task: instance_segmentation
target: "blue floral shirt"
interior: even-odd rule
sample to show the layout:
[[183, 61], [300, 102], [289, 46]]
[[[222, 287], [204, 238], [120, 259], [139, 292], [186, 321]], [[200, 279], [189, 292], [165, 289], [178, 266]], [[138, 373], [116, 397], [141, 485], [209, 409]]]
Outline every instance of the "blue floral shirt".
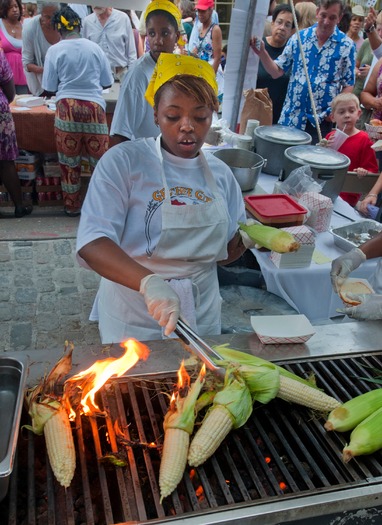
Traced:
[[[334, 97], [341, 92], [344, 87], [354, 85], [355, 79], [355, 47], [352, 40], [337, 28], [320, 49], [316, 33], [317, 24], [299, 32], [304, 51], [308, 71], [315, 102], [316, 110], [320, 122], [330, 114], [330, 104]], [[289, 40], [283, 52], [274, 62], [283, 70], [288, 71], [291, 67], [291, 74], [287, 93], [281, 115], [278, 123], [300, 129], [305, 129], [307, 120], [315, 125], [303, 64], [296, 33]]]

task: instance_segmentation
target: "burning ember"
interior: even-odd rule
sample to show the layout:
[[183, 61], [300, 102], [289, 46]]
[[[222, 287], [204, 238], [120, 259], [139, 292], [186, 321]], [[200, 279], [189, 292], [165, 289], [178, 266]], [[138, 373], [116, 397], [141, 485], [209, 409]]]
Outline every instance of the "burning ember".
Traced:
[[90, 415], [101, 411], [95, 401], [95, 396], [98, 390], [113, 376], [120, 377], [128, 370], [132, 368], [140, 359], [145, 360], [148, 358], [150, 352], [147, 346], [133, 339], [129, 339], [120, 345], [126, 349], [124, 354], [119, 358], [108, 358], [96, 361], [91, 367], [73, 376], [65, 381], [64, 388], [63, 403], [70, 415], [70, 419], [74, 421], [77, 410], [81, 414]]

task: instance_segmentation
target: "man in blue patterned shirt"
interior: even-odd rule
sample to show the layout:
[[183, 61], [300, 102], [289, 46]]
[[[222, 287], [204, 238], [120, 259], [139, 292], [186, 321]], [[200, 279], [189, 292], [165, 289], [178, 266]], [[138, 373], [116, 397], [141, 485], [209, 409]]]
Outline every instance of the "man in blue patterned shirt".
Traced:
[[[299, 32], [301, 40], [321, 131], [321, 136], [325, 137], [332, 127], [330, 119], [330, 102], [341, 92], [351, 92], [355, 81], [355, 46], [351, 39], [338, 29], [337, 24], [341, 19], [344, 7], [342, 0], [319, 0], [317, 10], [317, 23]], [[258, 55], [266, 71], [274, 78], [280, 78], [285, 71], [291, 70], [291, 74], [287, 93], [281, 115], [278, 123], [304, 130], [312, 136], [312, 144], [317, 143], [319, 138], [316, 127], [300, 50], [297, 35], [293, 35], [289, 40], [282, 54], [275, 60], [271, 59], [262, 42], [258, 50], [259, 41], [258, 37], [252, 37], [250, 45], [254, 52]]]

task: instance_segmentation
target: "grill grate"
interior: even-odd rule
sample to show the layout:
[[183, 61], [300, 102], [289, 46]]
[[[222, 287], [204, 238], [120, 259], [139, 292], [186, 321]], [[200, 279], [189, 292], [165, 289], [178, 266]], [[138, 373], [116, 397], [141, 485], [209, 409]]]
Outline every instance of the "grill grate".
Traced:
[[[252, 415], [244, 427], [231, 433], [212, 458], [202, 466], [195, 469], [188, 468], [177, 490], [160, 505], [158, 478], [160, 459], [160, 447], [152, 447], [152, 443], [161, 445], [163, 440], [162, 421], [168, 405], [168, 392], [172, 391], [177, 378], [164, 374], [152, 376], [111, 380], [100, 392], [99, 403], [109, 416], [93, 418], [78, 417], [75, 426], [77, 461], [76, 476], [67, 492], [54, 480], [46, 455], [44, 440], [28, 432], [21, 432], [18, 450], [18, 459], [13, 472], [8, 496], [0, 505], [1, 523], [16, 525], [48, 523], [53, 525], [86, 524], [110, 524], [124, 522], [167, 522], [174, 517], [202, 514], [230, 507], [239, 507], [316, 494], [382, 483], [382, 451], [356, 459], [347, 464], [342, 462], [342, 449], [348, 437], [348, 433], [325, 432], [322, 421], [314, 417], [307, 409], [276, 400], [265, 406], [256, 405]], [[372, 377], [372, 367], [382, 369], [382, 356], [377, 353], [347, 358], [300, 361], [283, 363], [286, 368], [303, 377], [314, 374], [320, 387], [343, 402], [373, 388], [374, 384], [355, 377]], [[111, 453], [127, 458], [127, 466], [120, 469], [97, 459]], [[118, 438], [117, 425], [123, 432], [123, 444]]]

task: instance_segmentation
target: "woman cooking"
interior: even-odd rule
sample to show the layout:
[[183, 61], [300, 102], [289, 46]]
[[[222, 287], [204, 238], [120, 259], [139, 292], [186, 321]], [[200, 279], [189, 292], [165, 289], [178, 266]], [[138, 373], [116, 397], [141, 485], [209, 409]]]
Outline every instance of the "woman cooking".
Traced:
[[220, 333], [220, 315], [221, 301], [217, 276], [217, 261], [228, 263], [240, 257], [245, 249], [237, 232], [238, 222], [244, 220], [245, 214], [241, 192], [229, 168], [212, 154], [204, 155], [201, 149], [211, 124], [213, 112], [217, 110], [217, 88], [214, 71], [209, 64], [191, 56], [168, 54], [161, 54], [146, 92], [146, 98], [154, 108], [154, 118], [161, 131], [160, 137], [124, 142], [110, 149], [102, 158], [95, 169], [83, 207], [78, 233], [77, 249], [80, 262], [103, 276], [90, 319], [98, 320], [102, 343], [120, 342], [129, 337], [134, 337], [140, 340], [161, 339], [162, 332], [158, 324], [164, 328], [164, 335], [169, 335], [174, 329], [180, 313], [190, 325], [202, 335]]

